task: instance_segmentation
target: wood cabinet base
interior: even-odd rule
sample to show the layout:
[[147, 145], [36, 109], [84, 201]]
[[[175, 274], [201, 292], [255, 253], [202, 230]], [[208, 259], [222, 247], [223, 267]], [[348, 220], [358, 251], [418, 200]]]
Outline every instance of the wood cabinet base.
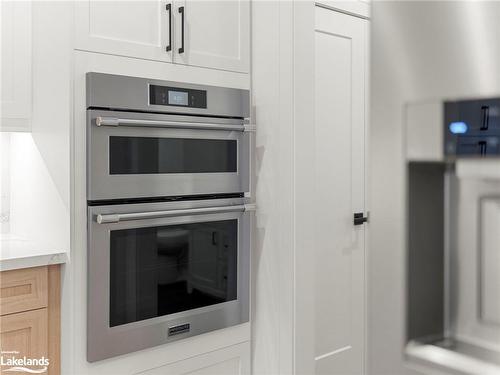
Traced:
[[47, 266], [16, 270], [0, 272], [0, 347], [2, 358], [0, 373], [10, 373], [5, 370], [14, 367], [25, 367], [29, 369], [38, 370], [47, 366], [47, 373], [51, 375], [60, 375], [60, 265]]

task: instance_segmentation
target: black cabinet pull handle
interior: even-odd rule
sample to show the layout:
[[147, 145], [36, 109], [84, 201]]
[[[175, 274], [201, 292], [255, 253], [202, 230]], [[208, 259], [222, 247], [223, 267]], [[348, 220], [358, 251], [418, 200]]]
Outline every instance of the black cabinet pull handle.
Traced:
[[168, 45], [166, 46], [166, 50], [167, 52], [171, 51], [172, 47], [172, 5], [169, 3], [170, 4], [166, 4], [166, 11], [168, 12], [169, 16], [169, 28]]
[[489, 126], [489, 106], [482, 106], [481, 109], [481, 118], [482, 124], [480, 130], [485, 131], [483, 130], [488, 130]]
[[166, 46], [166, 50], [167, 52], [171, 51], [172, 47], [172, 6], [169, 2], [169, 4], [166, 4], [166, 11], [168, 12], [169, 16], [169, 26], [168, 45]]
[[181, 15], [181, 46], [178, 50], [179, 55], [180, 54], [184, 53], [184, 42], [185, 24], [185, 19], [184, 6], [180, 6], [178, 10]]
[[364, 214], [362, 213], [354, 213], [354, 225], [361, 225], [368, 221], [368, 217], [364, 216]]

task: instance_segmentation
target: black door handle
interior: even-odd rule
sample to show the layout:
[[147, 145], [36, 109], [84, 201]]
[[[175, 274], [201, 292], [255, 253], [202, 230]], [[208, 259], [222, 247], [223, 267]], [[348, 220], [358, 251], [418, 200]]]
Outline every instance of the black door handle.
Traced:
[[362, 213], [354, 213], [354, 225], [361, 225], [368, 221], [368, 217], [364, 216], [365, 215], [361, 212]]
[[178, 50], [179, 55], [180, 54], [184, 53], [184, 42], [185, 24], [185, 17], [184, 6], [180, 6], [178, 10], [181, 15], [181, 46]]
[[166, 46], [166, 50], [167, 52], [171, 51], [172, 47], [172, 5], [169, 3], [170, 4], [166, 4], [166, 11], [168, 12], [169, 16], [169, 28], [168, 45]]

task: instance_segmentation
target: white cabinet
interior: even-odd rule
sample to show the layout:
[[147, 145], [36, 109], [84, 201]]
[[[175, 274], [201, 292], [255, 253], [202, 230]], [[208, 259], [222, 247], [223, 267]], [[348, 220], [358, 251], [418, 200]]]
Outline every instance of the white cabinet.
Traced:
[[364, 374], [365, 303], [365, 224], [354, 225], [353, 218], [354, 213], [366, 214], [365, 199], [365, 187], [366, 87], [367, 35], [368, 21], [324, 8], [316, 7], [315, 48], [315, 159], [315, 178], [317, 206], [314, 256], [315, 262], [315, 362], [316, 374]]
[[32, 28], [31, 19], [31, 1], [0, 1], [1, 30], [1, 109], [1, 131], [30, 131], [30, 124], [32, 105], [31, 87], [32, 51], [31, 44], [32, 40], [31, 33]]
[[363, 18], [369, 18], [371, 14], [371, 6], [370, 2], [373, 0], [320, 0], [315, 2], [316, 6], [325, 7], [333, 10], [337, 10], [341, 12], [356, 16]]
[[169, 34], [171, 17], [169, 13], [172, 9], [167, 9], [167, 3], [163, 0], [129, 1], [91, 1], [75, 1], [76, 39], [76, 48], [79, 49], [126, 56], [161, 61], [172, 61], [172, 52], [167, 50], [171, 38]]
[[250, 342], [246, 342], [228, 347], [190, 358], [186, 360], [176, 362], [137, 374], [138, 375], [250, 375]]
[[179, 12], [179, 8], [184, 7], [183, 11], [185, 19], [184, 32], [184, 52], [175, 54], [174, 61], [183, 64], [242, 72], [249, 72], [249, 38], [250, 32], [249, 23], [250, 19], [249, 0], [220, 1], [186, 0], [175, 1], [176, 13], [181, 16], [176, 21], [176, 47], [182, 47], [182, 16]]
[[249, 69], [249, 21], [250, 17], [249, 0], [217, 1], [176, 0], [116, 1], [87, 0], [75, 2], [76, 38], [76, 49], [167, 62], [246, 73]]
[[483, 322], [495, 324], [500, 329], [500, 299], [493, 296], [500, 296], [500, 253], [497, 246], [500, 242], [500, 234], [498, 230], [500, 226], [500, 198], [488, 198], [481, 199], [481, 231], [480, 238], [481, 247], [480, 251], [481, 255], [480, 272], [481, 281], [480, 285], [481, 289], [481, 295], [479, 299], [481, 304], [479, 311], [481, 312], [481, 317]]

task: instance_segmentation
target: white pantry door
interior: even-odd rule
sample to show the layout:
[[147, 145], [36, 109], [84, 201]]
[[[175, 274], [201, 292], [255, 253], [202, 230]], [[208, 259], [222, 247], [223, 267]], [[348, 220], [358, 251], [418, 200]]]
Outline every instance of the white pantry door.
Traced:
[[[174, 17], [172, 1], [160, 0], [83, 0], [75, 2], [76, 42], [77, 49], [152, 60], [172, 62], [174, 30], [170, 28], [170, 20]], [[170, 42], [171, 49], [167, 51]]]
[[365, 213], [365, 79], [367, 52], [367, 21], [362, 19], [316, 6], [315, 51], [315, 95], [316, 187], [317, 211], [315, 227], [316, 232], [315, 260], [315, 362], [316, 374], [342, 375], [351, 374], [364, 374], [365, 348], [365, 224], [353, 225], [353, 213]]

